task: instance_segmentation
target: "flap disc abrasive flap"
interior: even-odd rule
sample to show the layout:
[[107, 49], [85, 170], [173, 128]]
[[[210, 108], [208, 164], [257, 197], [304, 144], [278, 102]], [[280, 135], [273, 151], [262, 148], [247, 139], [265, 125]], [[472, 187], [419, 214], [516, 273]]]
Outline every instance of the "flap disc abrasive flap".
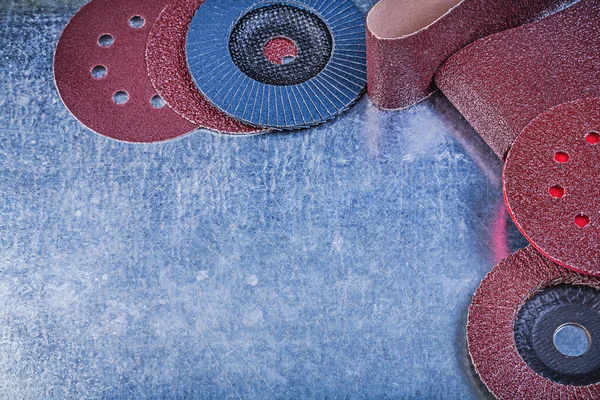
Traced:
[[[469, 310], [467, 331], [469, 351], [475, 368], [484, 383], [498, 399], [600, 399], [600, 282], [598, 278], [572, 272], [546, 259], [531, 246], [512, 255], [503, 261], [490, 272], [476, 292]], [[564, 350], [559, 338], [565, 328], [575, 328], [584, 332], [584, 346], [576, 353]]]
[[[297, 0], [272, 2], [251, 0], [208, 0], [197, 12], [190, 26], [187, 41], [187, 54], [190, 71], [201, 92], [219, 109], [236, 118], [252, 125], [282, 129], [305, 127], [326, 121], [345, 110], [358, 99], [366, 84], [365, 17], [351, 0]], [[290, 53], [281, 58], [272, 56], [283, 48]]]

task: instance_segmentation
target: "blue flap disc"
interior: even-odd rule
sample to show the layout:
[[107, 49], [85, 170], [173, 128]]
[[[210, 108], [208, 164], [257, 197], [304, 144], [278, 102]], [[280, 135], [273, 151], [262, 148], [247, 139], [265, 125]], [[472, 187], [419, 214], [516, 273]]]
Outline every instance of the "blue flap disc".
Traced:
[[365, 17], [351, 0], [297, 0], [274, 2], [251, 0], [207, 0], [198, 10], [189, 28], [187, 42], [187, 53], [189, 68], [198, 87], [208, 100], [221, 110], [239, 120], [256, 126], [283, 129], [299, 128], [321, 123], [338, 115], [358, 99], [366, 85]]

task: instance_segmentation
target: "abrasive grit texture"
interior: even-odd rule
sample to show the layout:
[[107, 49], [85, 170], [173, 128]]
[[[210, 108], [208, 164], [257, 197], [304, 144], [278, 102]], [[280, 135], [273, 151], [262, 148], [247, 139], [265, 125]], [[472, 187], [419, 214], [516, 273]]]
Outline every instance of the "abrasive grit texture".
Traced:
[[551, 109], [531, 122], [516, 139], [507, 157], [504, 170], [504, 190], [507, 207], [517, 226], [535, 247], [554, 262], [581, 273], [600, 276], [600, 182], [597, 177], [600, 166], [600, 99], [585, 99], [561, 105]]
[[264, 130], [240, 122], [220, 111], [210, 104], [197, 88], [189, 71], [186, 56], [186, 39], [188, 28], [196, 12], [205, 0], [176, 0], [168, 4], [161, 13], [152, 27], [148, 40], [146, 57], [148, 73], [153, 84], [157, 91], [174, 111], [195, 124], [218, 132], [236, 134], [251, 134], [258, 133]]
[[523, 0], [517, 1], [495, 0], [430, 0], [420, 1], [394, 0], [382, 0], [372, 8], [367, 18], [367, 53], [368, 87], [369, 96], [376, 106], [386, 109], [398, 109], [405, 108], [424, 99], [436, 90], [434, 82], [434, 74], [447, 58], [468, 44], [485, 36], [530, 22], [548, 12], [554, 10], [566, 0]]
[[491, 36], [474, 43], [452, 56], [442, 67], [436, 77], [437, 85], [502, 160], [515, 139], [530, 121], [553, 106], [588, 97], [600, 97], [600, 3], [595, 0], [583, 0], [574, 5], [540, 21]]
[[145, 64], [146, 43], [152, 24], [169, 0], [158, 0], [149, 2], [142, 0], [91, 0], [70, 21], [63, 32], [57, 46], [54, 61], [55, 82], [63, 102], [75, 117], [93, 131], [114, 139], [131, 142], [154, 142], [175, 138], [198, 128], [174, 112], [161, 101], [148, 76]]
[[583, 386], [564, 385], [543, 377], [532, 369], [522, 358], [517, 347], [514, 328], [520, 309], [533, 296], [541, 290], [559, 285], [585, 286], [600, 290], [600, 280], [594, 277], [582, 275], [561, 267], [543, 257], [531, 246], [512, 255], [503, 261], [490, 272], [476, 292], [469, 310], [467, 333], [469, 350], [475, 369], [488, 389], [499, 399], [561, 399], [565, 398], [580, 399], [600, 399], [600, 383]]

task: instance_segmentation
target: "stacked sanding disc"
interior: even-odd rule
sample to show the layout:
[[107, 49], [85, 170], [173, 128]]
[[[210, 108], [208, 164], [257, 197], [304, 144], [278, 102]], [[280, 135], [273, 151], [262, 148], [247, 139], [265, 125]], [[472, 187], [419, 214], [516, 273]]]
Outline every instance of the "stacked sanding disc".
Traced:
[[366, 86], [366, 56], [364, 16], [351, 0], [295, 0], [291, 1], [237, 0], [91, 0], [69, 22], [57, 45], [54, 64], [56, 85], [65, 105], [78, 120], [97, 133], [119, 140], [131, 142], [153, 142], [176, 138], [200, 127], [231, 134], [254, 134], [273, 130], [298, 129], [325, 122], [345, 111], [360, 97]]

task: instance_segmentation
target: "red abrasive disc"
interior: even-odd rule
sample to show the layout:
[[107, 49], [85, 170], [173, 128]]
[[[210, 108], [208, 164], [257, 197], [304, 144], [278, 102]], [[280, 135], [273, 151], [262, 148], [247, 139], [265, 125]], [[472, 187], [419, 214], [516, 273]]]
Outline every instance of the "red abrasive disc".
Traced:
[[600, 276], [600, 181], [597, 176], [600, 166], [600, 99], [586, 99], [557, 106], [543, 114], [529, 124], [518, 137], [508, 155], [504, 171], [504, 189], [507, 206], [517, 226], [535, 247], [554, 262], [580, 273]]
[[582, 0], [577, 3], [553, 15], [533, 23], [487, 37], [464, 48], [449, 58], [436, 74], [436, 84], [501, 159], [505, 158], [512, 143], [529, 122], [552, 107], [580, 99], [600, 96], [600, 3], [596, 0]]
[[147, 73], [145, 59], [146, 43], [152, 24], [169, 0], [91, 0], [70, 21], [63, 32], [57, 46], [54, 61], [55, 81], [62, 100], [74, 116], [85, 125], [97, 133], [115, 139], [130, 142], [156, 142], [179, 137], [198, 128], [167, 107], [154, 89]]
[[[575, 377], [564, 370], [593, 368], [597, 377], [598, 358], [597, 354], [600, 344], [595, 343], [589, 359], [565, 356], [550, 348], [544, 346], [552, 343], [554, 329], [560, 329], [561, 319], [576, 322], [578, 313], [572, 310], [580, 310], [582, 314], [589, 313], [597, 322], [600, 282], [597, 278], [578, 274], [561, 267], [544, 258], [531, 246], [510, 256], [493, 269], [478, 289], [469, 310], [467, 333], [469, 351], [476, 371], [493, 395], [500, 399], [600, 399], [600, 378], [590, 379], [590, 375]], [[550, 372], [541, 368], [539, 373], [533, 368], [540, 369], [531, 362], [551, 355]], [[517, 328], [524, 325], [526, 331], [532, 329], [530, 347], [520, 345], [524, 335]], [[560, 382], [564, 380], [583, 379], [586, 384]], [[537, 348], [544, 349], [544, 354], [535, 354]], [[545, 373], [554, 374], [554, 378], [544, 377]], [[534, 310], [529, 314], [522, 312], [528, 308]], [[551, 295], [538, 296], [548, 290]], [[571, 304], [569, 299], [576, 299], [577, 304]], [[560, 297], [567, 293], [563, 302]], [[599, 328], [596, 323], [594, 335]], [[529, 359], [532, 364], [528, 364], [524, 359]], [[533, 308], [527, 306], [532, 301]], [[545, 329], [546, 335], [541, 334]]]
[[220, 111], [210, 104], [197, 88], [189, 71], [187, 63], [185, 46], [188, 28], [196, 12], [205, 0], [177, 0], [169, 3], [164, 9], [152, 27], [148, 41], [146, 57], [148, 73], [155, 88], [171, 108], [180, 115], [197, 125], [223, 133], [240, 134], [255, 134], [265, 130], [241, 123]]

